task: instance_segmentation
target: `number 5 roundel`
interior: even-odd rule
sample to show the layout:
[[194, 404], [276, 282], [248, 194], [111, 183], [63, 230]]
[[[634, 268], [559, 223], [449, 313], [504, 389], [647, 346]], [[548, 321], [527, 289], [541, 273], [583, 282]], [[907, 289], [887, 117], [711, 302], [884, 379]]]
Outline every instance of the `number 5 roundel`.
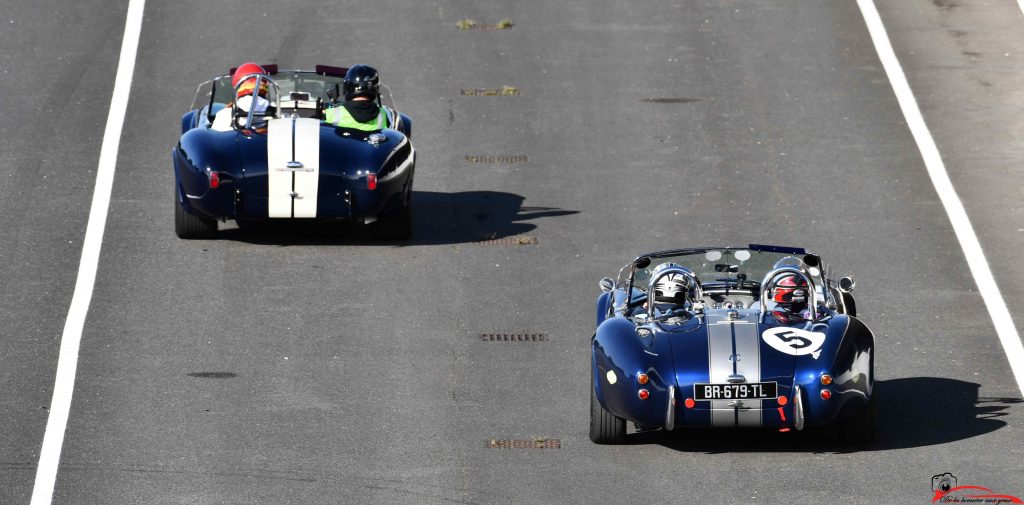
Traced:
[[824, 333], [807, 331], [801, 329], [785, 327], [776, 327], [765, 330], [762, 334], [762, 339], [773, 348], [783, 353], [796, 356], [812, 354], [816, 360], [820, 353], [820, 349], [824, 342], [826, 337]]

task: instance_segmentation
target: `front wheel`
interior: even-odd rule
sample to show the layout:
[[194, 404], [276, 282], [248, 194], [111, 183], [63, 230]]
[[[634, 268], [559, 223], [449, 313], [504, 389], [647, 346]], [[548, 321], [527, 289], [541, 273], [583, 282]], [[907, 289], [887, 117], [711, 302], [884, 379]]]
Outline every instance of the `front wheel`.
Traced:
[[597, 398], [595, 386], [592, 377], [590, 408], [590, 429], [589, 434], [590, 438], [594, 443], [601, 444], [620, 444], [625, 441], [626, 429], [626, 423], [624, 419], [617, 417], [602, 406]]
[[216, 237], [217, 227], [217, 221], [210, 219], [201, 218], [185, 211], [176, 196], [175, 201], [175, 231], [177, 236], [182, 239], [209, 239]]

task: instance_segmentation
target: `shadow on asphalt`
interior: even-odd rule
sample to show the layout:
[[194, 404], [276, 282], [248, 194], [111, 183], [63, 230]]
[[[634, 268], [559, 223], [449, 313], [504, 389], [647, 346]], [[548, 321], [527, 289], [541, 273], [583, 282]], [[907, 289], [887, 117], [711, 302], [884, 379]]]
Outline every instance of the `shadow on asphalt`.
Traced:
[[978, 397], [979, 384], [946, 378], [925, 377], [875, 381], [875, 392], [877, 404], [876, 437], [874, 443], [863, 446], [844, 445], [828, 427], [810, 427], [801, 432], [780, 433], [768, 430], [678, 430], [670, 434], [659, 431], [635, 433], [627, 436], [627, 444], [657, 444], [683, 452], [719, 453], [742, 452], [792, 452], [837, 453], [901, 449], [942, 444], [982, 435], [1004, 427], [1007, 423], [999, 418], [1009, 415], [1009, 408], [1024, 401], [1018, 398]]
[[456, 244], [498, 239], [523, 235], [538, 227], [529, 220], [578, 214], [578, 211], [549, 207], [523, 207], [524, 197], [512, 193], [489, 191], [475, 191], [451, 193], [420, 191], [413, 191], [413, 237], [406, 241], [384, 241], [374, 239], [363, 226], [344, 223], [313, 223], [290, 221], [242, 229], [236, 228], [223, 229], [218, 234], [219, 239], [258, 244], [281, 245], [382, 245], [405, 246]]

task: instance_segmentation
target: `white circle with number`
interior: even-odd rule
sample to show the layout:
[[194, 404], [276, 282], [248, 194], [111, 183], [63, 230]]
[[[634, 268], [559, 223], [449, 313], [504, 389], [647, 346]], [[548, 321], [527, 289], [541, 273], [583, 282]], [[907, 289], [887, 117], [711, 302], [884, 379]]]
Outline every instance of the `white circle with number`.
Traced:
[[762, 337], [765, 342], [778, 351], [791, 355], [798, 356], [813, 354], [813, 358], [817, 359], [826, 337], [824, 333], [808, 331], [796, 328], [784, 327], [775, 327], [764, 331]]

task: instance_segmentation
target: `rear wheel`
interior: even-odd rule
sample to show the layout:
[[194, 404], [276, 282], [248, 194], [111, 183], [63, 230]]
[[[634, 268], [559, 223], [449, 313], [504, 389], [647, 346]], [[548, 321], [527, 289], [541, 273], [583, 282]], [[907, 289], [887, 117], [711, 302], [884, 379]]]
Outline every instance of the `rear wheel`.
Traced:
[[590, 438], [594, 443], [601, 444], [620, 444], [625, 441], [626, 429], [626, 424], [625, 420], [615, 416], [604, 408], [600, 403], [597, 397], [595, 386], [592, 378], [591, 391], [590, 420], [590, 430], [589, 434]]
[[182, 207], [180, 202], [175, 197], [175, 231], [178, 237], [184, 239], [209, 239], [216, 237], [217, 227], [217, 221], [210, 219], [201, 218], [185, 211]]
[[875, 401], [873, 397], [862, 410], [853, 417], [840, 421], [838, 428], [842, 441], [847, 444], [856, 445], [864, 445], [873, 442], [875, 435]]
[[376, 221], [370, 224], [370, 229], [371, 233], [374, 237], [379, 239], [402, 240], [406, 240], [410, 238], [412, 233], [412, 205], [411, 194], [409, 199], [395, 215], [380, 218]]

